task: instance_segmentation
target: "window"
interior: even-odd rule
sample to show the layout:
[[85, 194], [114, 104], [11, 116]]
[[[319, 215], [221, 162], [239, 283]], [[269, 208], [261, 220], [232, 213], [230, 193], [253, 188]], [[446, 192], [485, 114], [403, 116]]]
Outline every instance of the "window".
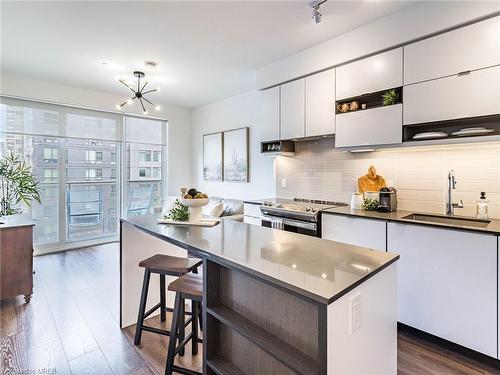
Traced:
[[161, 162], [161, 155], [160, 151], [153, 151], [153, 161], [156, 162]]
[[43, 169], [43, 182], [57, 182], [58, 176], [58, 169], [53, 168]]
[[85, 159], [88, 164], [95, 164], [96, 160], [96, 151], [92, 150], [85, 150]]
[[95, 169], [86, 169], [85, 174], [85, 178], [88, 180], [97, 180], [102, 179], [102, 173], [103, 173], [102, 169], [97, 169], [93, 168]]
[[125, 117], [125, 136], [124, 171], [124, 179], [126, 182], [124, 188], [124, 203], [123, 212], [127, 215], [142, 215], [151, 212], [152, 208], [161, 206], [163, 194], [162, 173], [162, 155], [164, 152], [163, 140], [165, 128], [160, 121]]
[[139, 153], [139, 160], [142, 162], [151, 162], [151, 151], [149, 150], [141, 150]]
[[[66, 168], [67, 172], [66, 195], [67, 199], [66, 208], [67, 215], [66, 240], [69, 242], [86, 240], [117, 235], [118, 215], [118, 202], [119, 196], [117, 192], [119, 184], [116, 180], [117, 170], [115, 163], [111, 163], [110, 159], [106, 159], [105, 156], [114, 153], [116, 158], [116, 142], [73, 139], [68, 139], [67, 148], [68, 158]], [[82, 156], [99, 164], [90, 166], [81, 163]]]
[[50, 163], [57, 162], [58, 156], [58, 149], [56, 148], [44, 148], [43, 151], [43, 158], [45, 163]]
[[144, 214], [152, 212], [152, 208], [161, 206], [164, 184], [162, 177], [162, 163], [165, 157], [166, 122], [144, 119], [88, 110], [2, 97], [0, 105], [0, 154], [10, 151], [21, 156], [26, 163], [32, 167], [33, 173], [39, 182], [42, 203], [26, 209], [37, 221], [34, 231], [34, 251], [63, 247], [71, 242], [117, 239], [119, 216]]

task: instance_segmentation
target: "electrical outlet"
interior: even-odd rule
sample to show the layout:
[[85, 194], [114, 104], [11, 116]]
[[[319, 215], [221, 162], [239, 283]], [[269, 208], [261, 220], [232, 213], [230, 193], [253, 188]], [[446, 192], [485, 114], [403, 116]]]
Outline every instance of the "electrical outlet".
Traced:
[[281, 188], [286, 189], [287, 185], [287, 179], [283, 178], [282, 180], [281, 178]]
[[351, 297], [349, 303], [349, 334], [352, 335], [355, 331], [359, 329], [361, 323], [360, 318], [361, 320], [361, 313], [360, 309], [361, 305], [361, 293], [357, 293], [357, 294]]

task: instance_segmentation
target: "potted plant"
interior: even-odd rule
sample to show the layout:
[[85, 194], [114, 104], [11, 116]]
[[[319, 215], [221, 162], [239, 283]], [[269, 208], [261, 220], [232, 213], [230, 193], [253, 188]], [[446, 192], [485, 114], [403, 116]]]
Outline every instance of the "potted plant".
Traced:
[[6, 217], [22, 213], [22, 205], [31, 207], [32, 200], [41, 203], [39, 183], [34, 177], [32, 173], [31, 167], [27, 166], [20, 158], [12, 153], [9, 153], [0, 160], [0, 217], [6, 218]]
[[382, 104], [385, 106], [394, 104], [397, 100], [399, 95], [395, 89], [391, 89], [384, 92], [382, 96], [382, 100], [383, 100]]

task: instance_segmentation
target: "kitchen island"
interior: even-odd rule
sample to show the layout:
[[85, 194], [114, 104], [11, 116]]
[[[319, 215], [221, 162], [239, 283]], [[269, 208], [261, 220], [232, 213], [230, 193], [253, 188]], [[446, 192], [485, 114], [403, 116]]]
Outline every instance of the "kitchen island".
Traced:
[[[137, 317], [143, 270], [137, 266], [139, 261], [157, 253], [186, 257], [189, 252], [203, 259], [204, 291], [204, 373], [211, 374], [225, 373], [224, 368], [238, 368], [243, 374], [286, 374], [290, 373], [311, 374], [361, 374], [372, 373], [397, 374], [396, 279], [396, 263], [398, 255], [229, 220], [210, 228], [157, 224], [158, 215], [121, 219], [121, 314], [120, 325], [124, 327], [134, 324]], [[158, 280], [153, 280], [148, 301], [152, 306], [158, 301]], [[170, 305], [173, 299], [170, 294], [166, 300]]]

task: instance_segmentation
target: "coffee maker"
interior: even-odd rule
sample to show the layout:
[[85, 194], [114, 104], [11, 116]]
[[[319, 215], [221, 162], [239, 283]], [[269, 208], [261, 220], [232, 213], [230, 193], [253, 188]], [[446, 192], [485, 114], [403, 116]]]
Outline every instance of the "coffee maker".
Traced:
[[383, 212], [393, 212], [397, 210], [397, 190], [393, 187], [385, 187], [380, 190], [379, 195], [379, 206], [378, 211]]

